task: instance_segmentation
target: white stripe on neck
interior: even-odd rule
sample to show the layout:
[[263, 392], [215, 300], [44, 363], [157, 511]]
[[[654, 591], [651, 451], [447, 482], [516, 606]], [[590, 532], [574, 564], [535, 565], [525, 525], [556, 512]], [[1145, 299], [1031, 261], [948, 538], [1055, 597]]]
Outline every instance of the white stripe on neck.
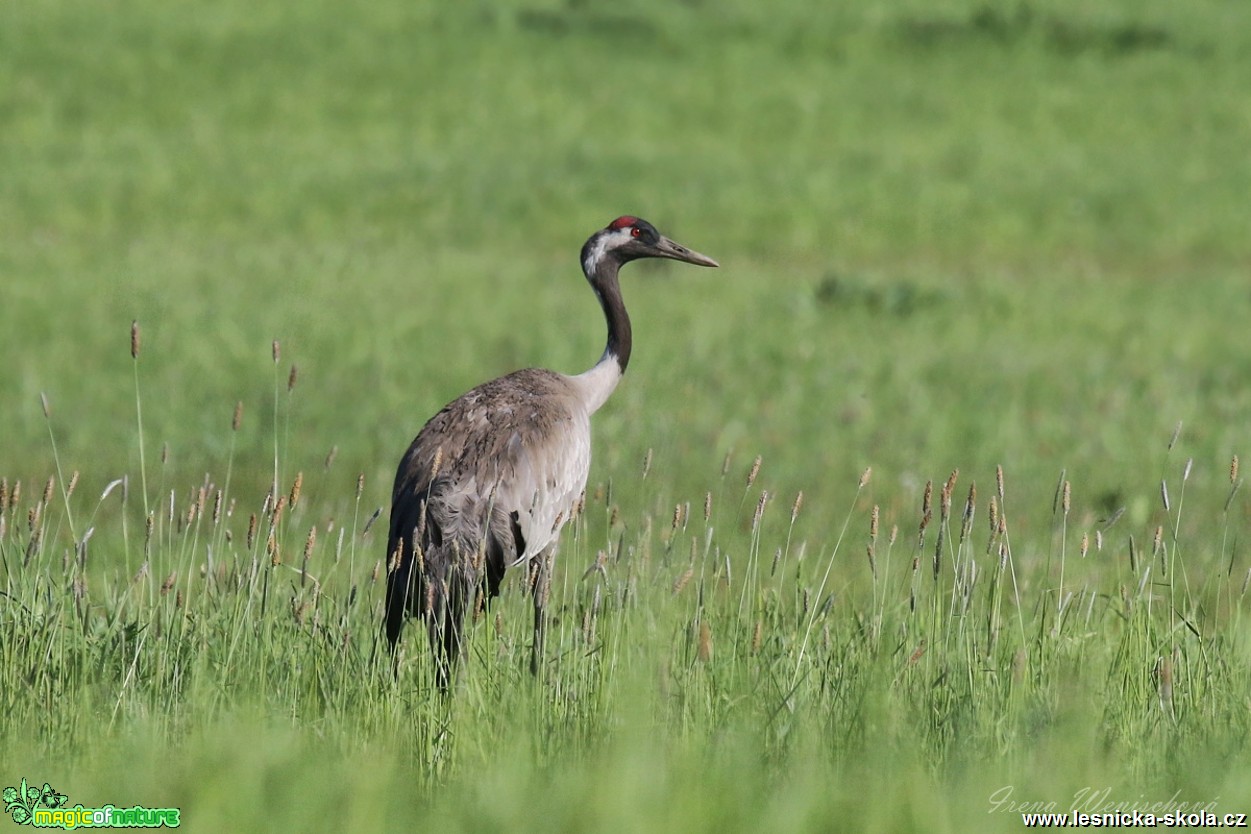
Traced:
[[576, 385], [588, 415], [593, 414], [606, 402], [617, 386], [622, 376], [622, 372], [619, 361], [616, 355], [606, 350], [602, 357], [591, 369], [570, 378]]

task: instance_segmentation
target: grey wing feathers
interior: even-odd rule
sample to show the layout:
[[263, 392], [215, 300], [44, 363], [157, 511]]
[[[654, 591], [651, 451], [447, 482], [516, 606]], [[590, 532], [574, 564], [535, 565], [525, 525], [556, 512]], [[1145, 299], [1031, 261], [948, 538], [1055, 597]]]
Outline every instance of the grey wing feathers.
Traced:
[[[589, 418], [567, 377], [548, 371], [532, 369], [517, 372], [482, 385], [446, 406], [427, 423], [401, 462], [394, 484], [389, 549], [390, 570], [402, 567], [403, 579], [422, 596], [429, 593], [426, 581], [475, 584], [484, 577], [476, 568], [485, 568], [489, 594], [496, 593], [505, 567], [536, 555], [553, 541], [585, 486], [590, 447]], [[414, 583], [409, 578], [410, 560], [419, 544], [424, 565]], [[424, 600], [413, 598], [411, 608], [425, 610]]]

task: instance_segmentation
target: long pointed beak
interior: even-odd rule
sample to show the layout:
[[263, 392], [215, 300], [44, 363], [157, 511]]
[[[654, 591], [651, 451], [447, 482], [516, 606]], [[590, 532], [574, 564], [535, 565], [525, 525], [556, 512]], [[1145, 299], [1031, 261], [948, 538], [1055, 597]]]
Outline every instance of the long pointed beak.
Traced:
[[666, 237], [662, 236], [654, 248], [656, 256], [668, 258], [706, 267], [719, 267], [718, 262], [711, 258], [681, 245]]

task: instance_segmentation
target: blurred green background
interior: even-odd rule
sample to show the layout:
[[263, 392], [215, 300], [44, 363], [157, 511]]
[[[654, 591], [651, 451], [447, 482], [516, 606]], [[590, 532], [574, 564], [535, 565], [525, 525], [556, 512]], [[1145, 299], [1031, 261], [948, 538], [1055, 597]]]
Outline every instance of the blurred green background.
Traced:
[[691, 476], [674, 491], [697, 491], [732, 449], [745, 466], [756, 453], [787, 489], [841, 496], [869, 464], [911, 503], [919, 483], [957, 467], [982, 480], [1000, 462], [1024, 492], [1048, 496], [1062, 467], [1092, 504], [1152, 484], [1174, 425], [1182, 420], [1202, 472], [1217, 478], [1245, 433], [1251, 363], [1243, 333], [1251, 302], [1248, 286], [1251, 101], [1244, 79], [1251, 8], [1232, 2], [815, 4], [595, 3], [570, 3], [177, 5], [135, 2], [10, 4], [0, 28], [0, 246], [5, 475], [43, 479], [51, 456], [38, 393], [47, 392], [64, 465], [99, 486], [137, 464], [128, 328], [138, 318], [145, 338], [140, 370], [149, 443], [169, 442], [172, 475], [192, 481], [221, 468], [235, 401], [246, 403], [237, 467], [261, 484], [273, 462], [271, 339], [300, 371], [289, 430], [291, 467], [312, 470], [334, 446], [345, 493], [364, 471], [374, 503], [384, 505], [394, 461], [429, 413], [476, 382], [527, 364], [578, 372], [600, 355], [602, 324], [575, 257], [584, 238], [619, 213], [636, 213], [724, 264], [716, 273], [632, 267], [625, 280], [639, 351], [626, 383], [598, 420], [596, 478], [633, 470], [649, 447]]
[[[152, 498], [232, 475], [242, 504], [259, 506], [279, 458], [283, 486], [302, 470], [314, 522], [352, 513], [358, 475], [365, 475], [364, 511], [387, 508], [395, 462], [428, 415], [474, 384], [525, 365], [578, 373], [601, 355], [604, 325], [575, 257], [587, 236], [621, 213], [637, 214], [723, 265], [713, 272], [644, 262], [622, 274], [637, 343], [629, 375], [597, 418], [592, 484], [611, 482], [627, 526], [682, 501], [734, 503], [754, 457], [764, 459], [759, 482], [787, 505], [800, 489], [808, 496], [794, 536], [829, 554], [851, 504], [912, 535], [925, 482], [958, 469], [987, 495], [1002, 464], [1022, 568], [1045, 571], [1060, 473], [1073, 483], [1072, 531], [1091, 530], [1125, 507], [1116, 536], [1146, 542], [1158, 523], [1201, 536], [1189, 557], [1244, 573], [1236, 539], [1249, 514], [1239, 492], [1229, 552], [1220, 529], [1232, 454], [1245, 453], [1251, 404], [1251, 200], [1251, 5], [1231, 0], [848, 2], [376, 2], [368, 4], [37, 0], [0, 6], [0, 476], [27, 484], [27, 502], [52, 471], [79, 472], [88, 507], [114, 478], [140, 479], [136, 379]], [[1098, 755], [1064, 774], [1056, 763], [1091, 754], [1097, 719], [1070, 716], [1061, 678], [1033, 681], [1040, 723], [985, 777], [974, 762], [930, 784], [927, 753], [842, 758], [815, 776], [799, 764], [786, 773], [795, 792], [775, 795], [769, 777], [735, 790], [756, 759], [754, 725], [745, 730], [719, 700], [693, 720], [686, 746], [624, 742], [585, 762], [572, 755], [518, 780], [510, 760], [403, 809], [403, 780], [429, 778], [407, 748], [325, 718], [228, 732], [236, 696], [201, 680], [169, 736], [192, 739], [175, 767], [155, 757], [167, 735], [103, 746], [62, 790], [174, 797], [206, 819], [246, 783], [260, 785], [239, 812], [254, 823], [269, 802], [294, 826], [308, 798], [280, 787], [293, 773], [367, 822], [429, 811], [451, 831], [500, 829], [534, 798], [554, 828], [610, 827], [643, 796], [660, 808], [650, 819], [686, 826], [682, 801], [704, 790], [703, 754], [721, 745], [707, 795], [688, 812], [709, 825], [822, 825], [831, 818], [862, 820], [865, 830], [963, 830], [986, 820], [984, 798], [1010, 777], [1024, 798], [1060, 798], [1076, 779], [1135, 795], [1184, 783], [1190, 797], [1211, 795], [1236, 770], [1187, 748], [1164, 764], [1174, 781], [1141, 782]], [[459, 719], [468, 763], [493, 756], [491, 728], [465, 732], [475, 703]], [[1194, 511], [1161, 514], [1160, 479], [1177, 489], [1185, 467]], [[403, 722], [402, 694], [370, 704], [364, 723]], [[100, 527], [92, 558], [106, 564], [124, 549]], [[867, 716], [892, 727], [906, 698]], [[142, 353], [132, 368], [130, 321], [141, 322]], [[604, 538], [605, 519], [589, 514], [587, 542]], [[599, 790], [604, 803], [580, 810], [571, 797]], [[896, 786], [902, 804], [864, 808]], [[829, 774], [847, 778], [841, 793], [822, 794]], [[745, 533], [727, 547], [739, 561], [750, 548]], [[638, 476], [649, 448], [656, 462], [645, 485]], [[824, 757], [824, 739], [805, 737], [805, 751]], [[1220, 691], [1222, 705], [1240, 704], [1237, 687]]]

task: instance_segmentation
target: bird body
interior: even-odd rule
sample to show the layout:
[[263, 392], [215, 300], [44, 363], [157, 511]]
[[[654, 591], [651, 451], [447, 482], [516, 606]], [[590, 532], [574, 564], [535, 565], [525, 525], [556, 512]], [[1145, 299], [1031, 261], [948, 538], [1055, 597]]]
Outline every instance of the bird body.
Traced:
[[590, 417], [605, 403], [623, 375], [631, 350], [631, 330], [616, 278], [620, 265], [639, 257], [667, 257], [713, 267], [717, 263], [661, 237], [646, 221], [623, 216], [589, 239], [582, 250], [583, 269], [602, 306], [608, 326], [608, 343], [598, 363], [575, 377], [544, 369], [523, 369], [484, 383], [449, 403], [427, 422], [400, 461], [394, 484], [388, 549], [387, 634], [394, 651], [406, 616], [413, 612], [425, 618], [440, 687], [445, 687], [459, 653], [463, 619], [481, 590], [488, 599], [498, 594], [506, 568], [529, 563], [535, 606], [535, 636], [531, 667], [537, 671], [542, 645], [548, 572], [561, 528], [572, 516], [585, 488], [591, 459]]

